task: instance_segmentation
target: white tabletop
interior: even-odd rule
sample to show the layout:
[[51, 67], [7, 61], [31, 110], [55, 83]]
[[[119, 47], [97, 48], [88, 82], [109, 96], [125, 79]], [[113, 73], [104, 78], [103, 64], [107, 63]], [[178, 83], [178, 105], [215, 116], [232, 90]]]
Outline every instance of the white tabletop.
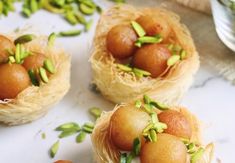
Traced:
[[[81, 124], [92, 119], [87, 112], [89, 107], [97, 106], [106, 110], [110, 109], [114, 106], [105, 100], [99, 95], [91, 91], [90, 86], [91, 77], [90, 66], [88, 62], [89, 52], [92, 42], [95, 26], [93, 25], [91, 31], [78, 37], [70, 38], [60, 38], [56, 41], [63, 45], [66, 51], [72, 55], [72, 62], [71, 89], [64, 99], [60, 103], [53, 107], [46, 116], [32, 123], [20, 126], [10, 127], [0, 126], [0, 163], [50, 163], [59, 159], [67, 159], [79, 163], [92, 163], [92, 148], [89, 136], [82, 144], [76, 144], [75, 140], [75, 136], [68, 137], [60, 140], [60, 147], [58, 152], [54, 159], [51, 159], [48, 154], [48, 150], [57, 139], [59, 133], [54, 131], [54, 128], [63, 123], [73, 121], [77, 122]], [[196, 77], [193, 85], [182, 101], [182, 105], [187, 107], [201, 119], [204, 123], [204, 132], [205, 142], [209, 143], [211, 141], [215, 142], [216, 147], [215, 156], [215, 160], [220, 160], [224, 163], [230, 163], [235, 162], [234, 154], [235, 138], [235, 117], [235, 87], [224, 80], [210, 67], [202, 63], [201, 67]], [[10, 32], [18, 27], [30, 26], [35, 30], [39, 29], [42, 34], [49, 34], [52, 32], [56, 32], [73, 28], [65, 21], [60, 16], [51, 14], [45, 11], [40, 11], [34, 15], [29, 19], [22, 18], [19, 13], [10, 14], [8, 18], [0, 18], [0, 33], [5, 33]], [[99, 2], [101, 5], [106, 7], [110, 5], [107, 1]], [[93, 16], [96, 24], [99, 15]], [[46, 139], [41, 138], [42, 133], [46, 133]], [[82, 29], [82, 26], [77, 27]]]

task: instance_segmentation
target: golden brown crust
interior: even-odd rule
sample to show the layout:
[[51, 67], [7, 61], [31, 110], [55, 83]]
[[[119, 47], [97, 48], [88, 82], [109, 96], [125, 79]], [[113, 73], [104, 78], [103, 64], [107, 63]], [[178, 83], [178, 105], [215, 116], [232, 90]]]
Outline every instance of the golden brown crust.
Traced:
[[70, 87], [70, 57], [60, 48], [56, 47], [48, 48], [47, 43], [47, 37], [39, 36], [36, 39], [26, 44], [26, 48], [30, 50], [45, 54], [48, 57], [52, 60], [55, 65], [56, 69], [56, 73], [50, 76], [49, 83], [40, 85], [40, 87], [30, 86], [20, 93], [18, 95], [15, 99], [0, 101], [0, 122], [9, 125], [17, 125], [27, 123], [39, 118], [45, 115], [50, 107], [62, 99], [65, 94], [66, 94]]
[[[96, 162], [99, 163], [118, 163], [119, 161], [120, 155], [120, 151], [113, 145], [109, 135], [109, 125], [110, 119], [112, 115], [119, 106], [116, 106], [113, 111], [108, 112], [104, 112], [101, 117], [97, 120], [95, 128], [92, 133], [91, 138], [93, 145], [94, 153]], [[200, 128], [200, 123], [198, 119], [191, 113], [186, 109], [181, 107], [172, 107], [171, 109], [179, 111], [186, 116], [190, 123], [192, 128], [192, 136], [190, 141], [195, 142], [196, 142], [201, 145], [202, 145], [201, 133]], [[214, 146], [212, 142], [205, 147], [205, 152], [201, 158], [201, 159], [196, 162], [198, 163], [210, 163], [213, 155], [213, 152]], [[189, 159], [187, 162], [188, 163]]]
[[[98, 23], [94, 40], [94, 49], [90, 61], [92, 66], [94, 83], [98, 86], [98, 88], [107, 99], [115, 103], [128, 102], [140, 98], [144, 94], [148, 94], [156, 100], [168, 104], [177, 104], [191, 84], [193, 77], [199, 66], [199, 57], [188, 29], [181, 23], [179, 17], [175, 14], [169, 11], [159, 8], [155, 8], [137, 9], [128, 5], [123, 5], [119, 6], [116, 6], [110, 9], [102, 15]], [[114, 26], [118, 24], [128, 24], [139, 16], [144, 14], [148, 14], [162, 17], [169, 22], [172, 32], [175, 36], [177, 42], [187, 51], [188, 57], [171, 68], [171, 69], [164, 78], [142, 78], [140, 79], [136, 78], [134, 74], [121, 72], [116, 66], [114, 62], [114, 58], [110, 55], [106, 48], [106, 37], [109, 30]]]

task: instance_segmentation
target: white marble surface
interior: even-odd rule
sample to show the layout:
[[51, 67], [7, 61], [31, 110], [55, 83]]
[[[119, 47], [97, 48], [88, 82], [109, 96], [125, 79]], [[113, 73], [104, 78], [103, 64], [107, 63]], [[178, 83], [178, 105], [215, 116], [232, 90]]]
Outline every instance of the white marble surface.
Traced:
[[[88, 108], [93, 106], [97, 106], [107, 110], [112, 108], [112, 104], [106, 101], [100, 96], [91, 91], [89, 84], [91, 79], [90, 68], [88, 61], [90, 47], [95, 27], [94, 25], [90, 32], [74, 38], [61, 38], [57, 40], [72, 56], [72, 73], [71, 82], [72, 86], [70, 91], [62, 101], [51, 109], [51, 110], [46, 116], [39, 120], [29, 124], [13, 127], [0, 126], [0, 163], [50, 163], [59, 159], [68, 159], [74, 161], [74, 163], [92, 163], [92, 146], [89, 138], [87, 137], [86, 141], [81, 144], [75, 144], [75, 135], [68, 138], [61, 139], [59, 151], [54, 159], [51, 159], [48, 154], [48, 150], [57, 139], [58, 133], [52, 130], [56, 127], [65, 122], [75, 121], [81, 124], [91, 119], [87, 112]], [[221, 78], [212, 68], [203, 63], [196, 77], [193, 85], [182, 101], [182, 105], [186, 106], [204, 122], [204, 132], [205, 142], [214, 141], [216, 146], [215, 157], [215, 162], [230, 163], [235, 162], [234, 153], [235, 139], [235, 120], [234, 116], [235, 112], [235, 87]], [[72, 28], [63, 19], [56, 15], [53, 15], [43, 11], [39, 11], [31, 19], [23, 19], [18, 13], [12, 14], [6, 19], [4, 18], [0, 19], [0, 33], [6, 33], [11, 31], [18, 27], [30, 26], [34, 29], [39, 30], [43, 34], [48, 34], [54, 31], [66, 30]], [[46, 133], [46, 139], [41, 139], [41, 133]], [[99, 1], [102, 6], [107, 6], [107, 2]], [[95, 21], [98, 19], [98, 15], [94, 15]]]

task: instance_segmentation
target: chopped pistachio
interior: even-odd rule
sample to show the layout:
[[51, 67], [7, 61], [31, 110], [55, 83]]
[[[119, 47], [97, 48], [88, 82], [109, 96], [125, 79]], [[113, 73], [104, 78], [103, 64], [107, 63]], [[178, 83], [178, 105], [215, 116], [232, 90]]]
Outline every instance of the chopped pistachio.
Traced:
[[195, 153], [191, 155], [191, 156], [190, 162], [192, 163], [196, 163], [197, 160], [201, 158], [201, 157], [205, 151], [205, 148], [204, 150], [201, 146]]
[[66, 131], [72, 129], [76, 129], [78, 132], [81, 128], [77, 123], [73, 122], [68, 122], [70, 123], [66, 123], [59, 126], [54, 130], [59, 131]]
[[149, 104], [144, 104], [143, 106], [145, 107], [143, 107], [145, 111], [149, 114], [153, 113], [154, 112], [152, 106]]
[[173, 66], [174, 65], [180, 60], [180, 56], [178, 55], [172, 55], [167, 61], [167, 65], [169, 66]]
[[35, 86], [39, 86], [39, 82], [33, 69], [30, 69], [28, 72], [30, 78], [33, 85]]
[[78, 23], [77, 19], [75, 15], [72, 11], [68, 11], [67, 13], [66, 11], [65, 18], [70, 24], [75, 25]]
[[36, 0], [31, 0], [30, 3], [30, 8], [33, 14], [35, 12], [39, 9], [38, 2]]
[[48, 46], [51, 47], [53, 46], [56, 38], [56, 34], [54, 32], [50, 34], [48, 38]]
[[86, 15], [90, 15], [94, 13], [96, 9], [96, 8], [92, 6], [88, 6], [87, 4], [81, 3], [80, 2], [79, 8], [82, 13]]
[[9, 56], [8, 60], [9, 58], [9, 63], [15, 63], [16, 61], [14, 57], [13, 56]]
[[131, 72], [132, 70], [132, 68], [128, 66], [121, 64], [116, 64], [119, 69], [124, 71], [127, 72]]
[[134, 74], [138, 77], [149, 76], [151, 75], [151, 73], [137, 68], [133, 68], [133, 70]]
[[147, 95], [144, 95], [143, 97], [145, 105], [146, 104], [151, 104], [149, 103], [153, 100]]
[[93, 107], [89, 109], [89, 113], [96, 118], [96, 119], [100, 117], [102, 113], [102, 110], [100, 108], [96, 107]]
[[151, 101], [150, 104], [158, 109], [163, 111], [168, 110], [169, 110], [169, 107], [166, 105], [155, 101]]
[[126, 161], [126, 163], [131, 163], [133, 159], [135, 156], [135, 154], [131, 152], [132, 153], [128, 154]]
[[46, 59], [44, 62], [44, 68], [49, 72], [53, 74], [55, 73], [55, 68], [53, 63], [50, 59]]
[[93, 131], [93, 129], [86, 126], [83, 126], [82, 128], [84, 132], [88, 133], [92, 133]]
[[156, 142], [157, 140], [157, 134], [155, 130], [151, 129], [149, 135], [150, 133], [151, 141], [152, 142]]
[[23, 35], [17, 38], [14, 42], [15, 45], [20, 44], [22, 44], [27, 43], [31, 41], [35, 38], [36, 38], [36, 36], [32, 34], [26, 34], [24, 35]]
[[82, 131], [81, 131], [77, 137], [76, 138], [76, 142], [79, 143], [83, 142], [84, 141], [86, 137], [86, 133]]
[[137, 108], [141, 108], [142, 104], [143, 103], [139, 100], [138, 99], [135, 103], [135, 107]]
[[41, 78], [43, 82], [48, 83], [49, 81], [46, 70], [44, 68], [40, 67], [39, 69], [39, 73]]
[[146, 36], [145, 35], [146, 33], [140, 24], [135, 21], [132, 21], [131, 24], [135, 31], [138, 35], [140, 37]]
[[46, 139], [46, 134], [44, 133], [42, 133], [41, 136], [42, 139]]
[[59, 138], [62, 138], [70, 136], [75, 134], [79, 131], [75, 129], [71, 129], [69, 130], [63, 131], [59, 136]]
[[91, 20], [85, 23], [85, 32], [88, 32], [91, 27], [93, 23], [93, 22], [92, 18]]
[[88, 122], [84, 124], [84, 126], [89, 128], [93, 129], [95, 125], [94, 124], [93, 122]]
[[17, 64], [21, 63], [21, 58], [20, 54], [21, 50], [21, 45], [20, 44], [16, 44], [16, 46], [15, 59]]
[[53, 159], [56, 154], [59, 148], [59, 143], [60, 145], [59, 141], [59, 140], [55, 142], [52, 146], [50, 150], [50, 155]]
[[59, 36], [67, 36], [65, 37], [70, 36], [76, 36], [81, 34], [81, 30], [70, 30], [66, 31], [61, 31], [59, 34]]
[[152, 43], [159, 43], [163, 40], [161, 36], [159, 35], [155, 35], [157, 36], [147, 36], [139, 37], [136, 42], [140, 42], [141, 44]]
[[127, 153], [122, 153], [120, 157], [120, 163], [126, 163], [127, 157]]
[[141, 146], [141, 142], [139, 138], [135, 138], [133, 142], [133, 151], [136, 157], [137, 156], [138, 156], [140, 152]]

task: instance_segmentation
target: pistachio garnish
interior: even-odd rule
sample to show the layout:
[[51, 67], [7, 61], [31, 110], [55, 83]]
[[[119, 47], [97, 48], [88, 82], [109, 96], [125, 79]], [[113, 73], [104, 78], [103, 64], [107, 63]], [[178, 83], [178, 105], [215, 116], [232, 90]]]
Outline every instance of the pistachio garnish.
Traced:
[[36, 36], [32, 34], [26, 34], [24, 35], [23, 35], [17, 38], [14, 42], [15, 45], [20, 44], [22, 44], [27, 43], [31, 41], [35, 38], [36, 38]]
[[77, 130], [72, 128], [72, 129], [69, 130], [69, 129], [65, 131], [64, 131], [57, 137], [62, 138], [67, 137], [75, 134], [80, 131]]
[[157, 134], [155, 130], [151, 129], [149, 135], [150, 141], [152, 142], [156, 142], [157, 140]]
[[122, 153], [120, 157], [120, 163], [126, 163], [127, 159], [127, 153]]
[[30, 69], [28, 72], [30, 78], [33, 85], [35, 86], [39, 86], [39, 82], [33, 69]]
[[142, 70], [137, 68], [133, 68], [133, 71], [136, 76], [141, 78], [141, 77], [145, 76], [149, 76], [152, 74], [150, 72]]
[[180, 59], [182, 60], [186, 58], [187, 54], [185, 50], [181, 50], [180, 55]]
[[163, 110], [167, 110], [170, 108], [168, 106], [159, 102], [157, 102], [150, 98], [149, 96], [145, 95], [144, 95], [143, 99], [145, 103], [146, 104], [151, 106], [149, 107], [154, 107], [160, 110], [165, 111]]
[[85, 140], [86, 136], [86, 132], [81, 131], [77, 137], [76, 138], [76, 142], [79, 143], [83, 142]]
[[94, 123], [90, 122], [88, 122], [84, 124], [82, 128], [83, 131], [87, 133], [92, 133], [94, 128]]
[[176, 64], [180, 59], [180, 55], [172, 55], [167, 61], [167, 65], [170, 66], [172, 66]]
[[72, 11], [67, 11], [65, 15], [65, 19], [72, 25], [76, 25], [78, 23], [77, 19], [75, 15]]
[[80, 11], [84, 14], [86, 15], [90, 15], [94, 13], [96, 8], [93, 6], [82, 3], [79, 5], [79, 7]]
[[163, 39], [160, 35], [156, 35], [154, 36], [147, 36], [139, 37], [137, 40], [135, 45], [138, 46], [141, 44], [142, 47], [142, 44], [151, 43], [160, 43]]
[[20, 44], [16, 44], [15, 58], [17, 64], [21, 63], [21, 53], [20, 55], [21, 51], [21, 45]]
[[56, 38], [56, 34], [54, 32], [50, 34], [48, 38], [48, 46], [51, 47], [53, 46]]
[[196, 163], [197, 160], [201, 158], [201, 157], [205, 151], [205, 148], [204, 150], [201, 146], [196, 152], [191, 155], [191, 159], [190, 160], [191, 163]]
[[68, 122], [70, 123], [66, 123], [59, 126], [54, 130], [59, 131], [65, 131], [73, 129], [80, 130], [81, 129], [79, 125], [77, 123], [73, 122]]
[[81, 34], [81, 30], [69, 30], [67, 31], [61, 31], [59, 34], [59, 36], [76, 36]]
[[50, 59], [46, 59], [44, 62], [44, 68], [49, 72], [53, 74], [55, 73], [55, 68], [53, 63]]
[[89, 113], [96, 118], [96, 119], [100, 117], [102, 113], [102, 110], [100, 108], [96, 107], [93, 107], [89, 109]]
[[91, 20], [85, 23], [85, 32], [89, 31], [89, 30], [91, 27], [93, 23], [93, 22], [92, 18]]
[[133, 142], [133, 154], [134, 152], [135, 156], [138, 156], [140, 153], [141, 146], [141, 142], [139, 138], [135, 138]]
[[13, 56], [9, 56], [8, 61], [9, 59], [9, 63], [15, 63], [16, 61], [14, 57]]
[[50, 150], [50, 155], [53, 159], [56, 154], [59, 148], [59, 140], [55, 142], [52, 146]]
[[140, 24], [135, 21], [132, 21], [131, 24], [138, 36], [141, 37], [145, 36], [146, 33]]
[[127, 72], [131, 72], [132, 70], [132, 68], [128, 66], [121, 64], [117, 64], [117, 67], [121, 70]]
[[48, 83], [49, 81], [46, 71], [44, 68], [40, 67], [39, 69], [39, 73], [41, 78], [43, 82]]

